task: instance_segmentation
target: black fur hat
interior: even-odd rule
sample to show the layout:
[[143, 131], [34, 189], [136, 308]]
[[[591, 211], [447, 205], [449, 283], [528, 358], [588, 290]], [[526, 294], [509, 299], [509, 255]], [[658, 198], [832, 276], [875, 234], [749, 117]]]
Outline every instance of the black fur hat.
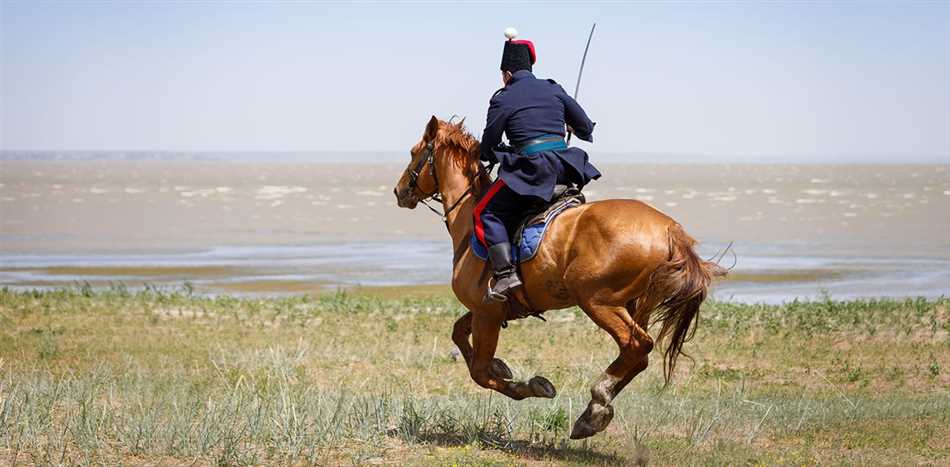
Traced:
[[504, 71], [515, 72], [521, 70], [526, 70], [531, 71], [533, 65], [536, 61], [536, 55], [533, 42], [525, 40], [514, 40], [517, 35], [517, 31], [513, 28], [509, 28], [505, 30], [505, 35], [509, 40], [505, 42], [500, 70]]

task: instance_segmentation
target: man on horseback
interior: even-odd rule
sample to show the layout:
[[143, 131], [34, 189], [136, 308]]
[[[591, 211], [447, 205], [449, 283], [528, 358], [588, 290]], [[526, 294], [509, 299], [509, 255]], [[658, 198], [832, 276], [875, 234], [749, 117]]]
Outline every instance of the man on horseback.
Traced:
[[[555, 81], [536, 78], [531, 71], [537, 57], [533, 43], [526, 40], [515, 40], [516, 33], [513, 28], [507, 28], [501, 67], [504, 87], [492, 96], [480, 148], [482, 160], [499, 164], [498, 177], [479, 201], [474, 211], [476, 238], [486, 247], [495, 279], [485, 299], [505, 302], [508, 293], [522, 285], [512, 259], [509, 233], [525, 215], [552, 200], [556, 185], [576, 185], [579, 189], [602, 174], [588, 162], [588, 153], [578, 148], [568, 147], [564, 139], [566, 130], [591, 143], [594, 125], [579, 104]], [[510, 146], [500, 146], [503, 132], [507, 136]]]

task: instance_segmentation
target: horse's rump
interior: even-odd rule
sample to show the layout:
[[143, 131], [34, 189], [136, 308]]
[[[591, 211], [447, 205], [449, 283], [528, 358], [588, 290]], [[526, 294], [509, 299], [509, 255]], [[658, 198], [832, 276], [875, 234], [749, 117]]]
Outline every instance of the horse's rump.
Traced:
[[533, 259], [520, 265], [527, 296], [535, 307], [542, 310], [564, 308], [577, 304], [570, 290], [583, 281], [589, 286], [598, 287], [611, 285], [624, 291], [631, 299], [642, 294], [646, 288], [650, 274], [668, 259], [668, 242], [667, 227], [676, 222], [646, 203], [629, 199], [610, 199], [591, 202], [566, 210], [551, 221], [544, 239]]

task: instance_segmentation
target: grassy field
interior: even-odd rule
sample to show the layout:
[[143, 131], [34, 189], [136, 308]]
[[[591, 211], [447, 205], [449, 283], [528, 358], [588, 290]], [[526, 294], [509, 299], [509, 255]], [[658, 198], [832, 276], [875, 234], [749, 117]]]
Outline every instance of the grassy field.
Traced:
[[577, 309], [547, 313], [548, 322], [531, 319], [512, 323], [502, 334], [499, 352], [521, 378], [541, 373], [558, 387], [557, 399], [515, 402], [474, 385], [450, 340], [451, 324], [464, 310], [438, 287], [414, 291], [364, 289], [315, 297], [260, 299], [192, 296], [186, 289], [131, 292], [119, 286], [99, 291], [81, 287], [53, 292], [0, 292], [0, 463], [303, 464], [545, 465], [550, 464], [949, 464], [950, 455], [950, 300], [927, 300], [793, 303], [779, 307], [709, 303], [704, 307], [695, 339], [685, 346], [693, 361], [683, 359], [672, 385], [664, 390], [660, 365], [654, 364], [616, 399], [616, 418], [606, 432], [581, 443], [566, 440], [570, 425], [588, 403], [590, 383], [616, 355], [613, 342]]

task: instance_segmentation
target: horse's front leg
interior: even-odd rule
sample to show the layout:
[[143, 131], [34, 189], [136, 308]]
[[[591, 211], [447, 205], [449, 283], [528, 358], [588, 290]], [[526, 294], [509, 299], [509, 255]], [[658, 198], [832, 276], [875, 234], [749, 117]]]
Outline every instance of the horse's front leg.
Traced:
[[[529, 397], [536, 397], [553, 398], [557, 394], [554, 386], [544, 377], [536, 376], [525, 382], [510, 381], [511, 371], [504, 362], [494, 357], [502, 322], [506, 316], [503, 307], [497, 306], [469, 313], [473, 338], [474, 347], [471, 361], [466, 357], [473, 380], [482, 387], [492, 389], [514, 399], [519, 400]], [[459, 323], [456, 323], [456, 332], [459, 328]], [[465, 355], [465, 351], [460, 347], [460, 351]], [[464, 315], [459, 321], [465, 320]]]
[[[474, 354], [474, 350], [468, 338], [472, 333], [472, 312], [469, 311], [457, 320], [453, 327], [452, 338], [462, 356], [469, 370], [471, 370]], [[510, 380], [513, 376], [513, 372], [503, 360], [499, 358], [493, 358], [490, 368], [491, 375], [499, 379]]]

